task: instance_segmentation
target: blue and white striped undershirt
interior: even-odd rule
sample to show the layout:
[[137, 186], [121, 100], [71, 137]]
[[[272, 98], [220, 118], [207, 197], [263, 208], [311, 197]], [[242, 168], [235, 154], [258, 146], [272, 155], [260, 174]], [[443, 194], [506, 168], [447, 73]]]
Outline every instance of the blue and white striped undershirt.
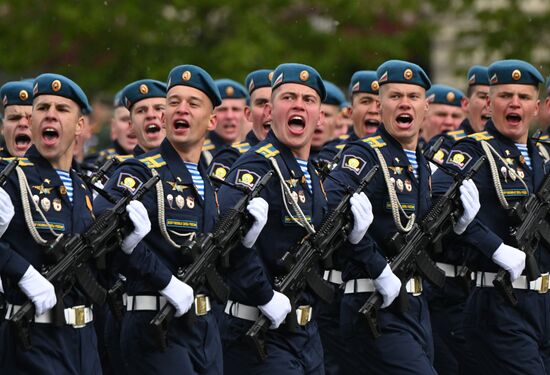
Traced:
[[526, 164], [531, 168], [531, 161], [530, 157], [528, 153], [528, 148], [526, 144], [523, 144], [515, 143], [516, 146], [521, 153], [525, 159]]
[[417, 169], [418, 171], [418, 166], [416, 154], [416, 151], [404, 149], [404, 150], [409, 161], [413, 168], [413, 172], [416, 178], [418, 178], [418, 174]]
[[306, 179], [306, 182], [310, 192], [312, 192], [312, 182], [311, 177], [308, 170], [307, 166], [308, 162], [305, 160], [300, 159], [296, 158], [296, 160]]
[[185, 164], [188, 170], [191, 175], [193, 182], [198, 192], [203, 199], [204, 199], [204, 181], [198, 170], [197, 164], [189, 162], [185, 162]]
[[69, 172], [57, 169], [56, 170], [56, 171], [66, 189], [68, 198], [72, 203], [73, 199], [73, 186], [71, 177]]

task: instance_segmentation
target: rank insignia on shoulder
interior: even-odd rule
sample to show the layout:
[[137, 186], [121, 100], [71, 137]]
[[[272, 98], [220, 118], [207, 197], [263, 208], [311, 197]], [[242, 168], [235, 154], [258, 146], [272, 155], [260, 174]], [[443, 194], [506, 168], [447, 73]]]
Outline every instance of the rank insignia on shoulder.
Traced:
[[247, 170], [242, 169], [238, 169], [237, 172], [235, 184], [243, 186], [247, 188], [253, 189], [256, 183], [259, 181], [260, 177], [257, 173]]
[[142, 184], [142, 181], [138, 178], [128, 173], [121, 173], [118, 179], [117, 186], [130, 190], [132, 193], [138, 189]]
[[217, 162], [214, 162], [212, 166], [212, 170], [211, 175], [216, 177], [219, 179], [224, 180], [227, 175], [229, 171], [229, 167]]
[[452, 150], [447, 159], [447, 163], [455, 166], [462, 170], [472, 159], [471, 155], [465, 152], [457, 150]]
[[343, 168], [348, 169], [352, 171], [358, 175], [360, 174], [366, 163], [365, 160], [360, 157], [353, 155], [345, 155], [343, 159], [342, 166]]

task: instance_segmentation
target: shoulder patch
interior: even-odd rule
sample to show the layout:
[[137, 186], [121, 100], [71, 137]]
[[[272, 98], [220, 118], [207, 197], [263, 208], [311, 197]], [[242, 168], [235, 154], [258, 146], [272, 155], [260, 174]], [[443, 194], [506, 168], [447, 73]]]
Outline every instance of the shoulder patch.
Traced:
[[221, 163], [216, 162], [212, 164], [211, 175], [214, 176], [219, 179], [224, 180], [225, 180], [225, 178], [229, 172], [230, 168], [226, 166]]
[[273, 157], [279, 154], [279, 150], [278, 150], [270, 143], [267, 144], [257, 149], [256, 152], [257, 153], [263, 156], [267, 159], [268, 158]]
[[462, 170], [465, 168], [472, 159], [471, 155], [465, 152], [458, 150], [452, 150], [447, 158], [447, 159], [446, 163], [457, 167]]
[[256, 173], [245, 169], [238, 169], [237, 171], [235, 183], [237, 185], [243, 186], [250, 189], [253, 189], [258, 181], [260, 180], [260, 176]]
[[433, 157], [433, 160], [440, 164], [442, 164], [445, 160], [448, 154], [448, 151], [442, 148], [440, 148], [435, 154]]
[[352, 171], [358, 175], [360, 174], [366, 164], [365, 160], [361, 157], [349, 154], [350, 155], [345, 155], [342, 162], [342, 168], [351, 170]]
[[138, 178], [128, 173], [123, 172], [119, 175], [117, 183], [117, 186], [126, 189], [130, 190], [132, 193], [136, 191], [142, 184], [142, 181]]
[[448, 135], [452, 137], [455, 141], [466, 137], [468, 135], [462, 129], [458, 129], [460, 130], [446, 132]]
[[215, 149], [215, 145], [208, 139], [206, 139], [202, 147], [202, 151], [210, 151], [214, 149]]
[[248, 142], [243, 142], [241, 143], [237, 143], [232, 145], [232, 147], [238, 150], [240, 154], [244, 153], [249, 150], [251, 146], [250, 145]]
[[150, 156], [143, 158], [137, 159], [140, 161], [145, 164], [148, 168], [153, 169], [166, 165], [166, 162], [165, 162], [160, 154], [155, 154], [157, 155]]
[[382, 138], [381, 136], [373, 136], [375, 137], [371, 137], [362, 139], [363, 142], [368, 143], [371, 147], [376, 148], [380, 148], [386, 146], [386, 144]]
[[493, 139], [493, 135], [492, 137], [487, 131], [482, 131], [484, 132], [475, 133], [468, 136], [470, 138], [472, 138], [476, 140], [477, 141], [488, 140]]

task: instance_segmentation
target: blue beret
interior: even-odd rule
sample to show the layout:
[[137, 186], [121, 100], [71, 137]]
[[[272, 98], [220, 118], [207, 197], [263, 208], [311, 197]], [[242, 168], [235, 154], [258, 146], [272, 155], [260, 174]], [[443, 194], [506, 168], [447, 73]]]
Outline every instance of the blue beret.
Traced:
[[389, 60], [380, 65], [377, 70], [377, 77], [379, 86], [389, 83], [401, 83], [417, 85], [422, 87], [427, 90], [431, 87], [430, 79], [421, 67], [413, 63], [400, 60]]
[[6, 107], [10, 105], [32, 105], [33, 97], [33, 88], [32, 81], [27, 80], [25, 81], [14, 81], [5, 83], [0, 89], [0, 96], [2, 99], [3, 106]]
[[445, 85], [439, 84], [435, 84], [426, 92], [426, 96], [429, 103], [442, 104], [459, 107], [461, 106], [461, 100], [465, 95], [459, 90], [453, 87]]
[[341, 89], [331, 82], [326, 80], [323, 81], [326, 91], [326, 97], [322, 104], [335, 105], [340, 106], [346, 99], [344, 94]]
[[122, 98], [124, 106], [129, 109], [136, 103], [142, 100], [150, 98], [166, 98], [166, 85], [162, 82], [156, 80], [148, 79], [143, 79], [131, 83], [126, 86], [122, 89]]
[[484, 66], [478, 65], [473, 65], [469, 70], [467, 74], [468, 86], [480, 85], [484, 85], [489, 86], [489, 81], [488, 68]]
[[84, 92], [74, 81], [64, 76], [56, 74], [46, 73], [40, 75], [34, 79], [33, 86], [33, 96], [35, 98], [41, 95], [52, 95], [64, 97], [73, 100], [80, 108], [83, 114], [91, 114], [92, 109]]
[[350, 96], [356, 93], [368, 93], [378, 95], [379, 86], [376, 71], [371, 71], [363, 70], [356, 72], [352, 75], [349, 88], [349, 92]]
[[113, 104], [114, 108], [123, 107], [124, 107], [123, 96], [123, 90], [121, 90], [117, 92], [114, 97]]
[[546, 81], [546, 90], [549, 94], [550, 92], [550, 76], [549, 76]]
[[249, 96], [256, 89], [263, 87], [271, 87], [271, 80], [273, 75], [273, 71], [268, 69], [261, 69], [252, 72], [248, 74], [245, 80], [245, 86], [247, 87]]
[[220, 79], [215, 81], [214, 81], [219, 91], [222, 100], [227, 99], [245, 99], [249, 96], [244, 86], [233, 80], [229, 79]]
[[307, 65], [295, 63], [286, 63], [278, 66], [275, 70], [273, 75], [272, 88], [274, 90], [281, 85], [287, 83], [295, 83], [307, 86], [315, 90], [319, 95], [322, 101], [324, 101], [326, 94], [326, 90], [322, 79], [319, 73], [313, 68]]
[[539, 83], [544, 83], [544, 79], [540, 72], [532, 65], [522, 60], [501, 60], [493, 63], [488, 67], [488, 74], [491, 85], [510, 84], [521, 84], [538, 86]]
[[182, 85], [192, 87], [205, 93], [215, 107], [220, 105], [222, 101], [219, 91], [212, 78], [204, 69], [194, 65], [180, 65], [173, 68], [170, 72], [168, 78], [167, 88], [168, 92], [173, 86]]

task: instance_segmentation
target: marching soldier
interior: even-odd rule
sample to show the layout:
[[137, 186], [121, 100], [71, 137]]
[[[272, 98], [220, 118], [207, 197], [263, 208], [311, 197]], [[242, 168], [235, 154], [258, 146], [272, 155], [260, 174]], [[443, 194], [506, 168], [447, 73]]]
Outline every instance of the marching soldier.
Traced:
[[460, 90], [450, 86], [437, 84], [432, 86], [427, 92], [427, 100], [429, 104], [429, 108], [423, 124], [421, 133], [426, 142], [430, 143], [434, 137], [443, 133], [448, 134], [452, 136], [453, 132], [457, 130], [464, 118], [464, 113], [461, 106], [461, 102], [464, 95]]
[[1, 128], [1, 132], [4, 139], [4, 146], [0, 148], [0, 157], [7, 157], [14, 156], [22, 158], [32, 143], [30, 125], [30, 117], [32, 109], [33, 94], [32, 89], [32, 80], [25, 81], [19, 81], [9, 82], [3, 85], [0, 89], [0, 95], [3, 105], [3, 119]]

